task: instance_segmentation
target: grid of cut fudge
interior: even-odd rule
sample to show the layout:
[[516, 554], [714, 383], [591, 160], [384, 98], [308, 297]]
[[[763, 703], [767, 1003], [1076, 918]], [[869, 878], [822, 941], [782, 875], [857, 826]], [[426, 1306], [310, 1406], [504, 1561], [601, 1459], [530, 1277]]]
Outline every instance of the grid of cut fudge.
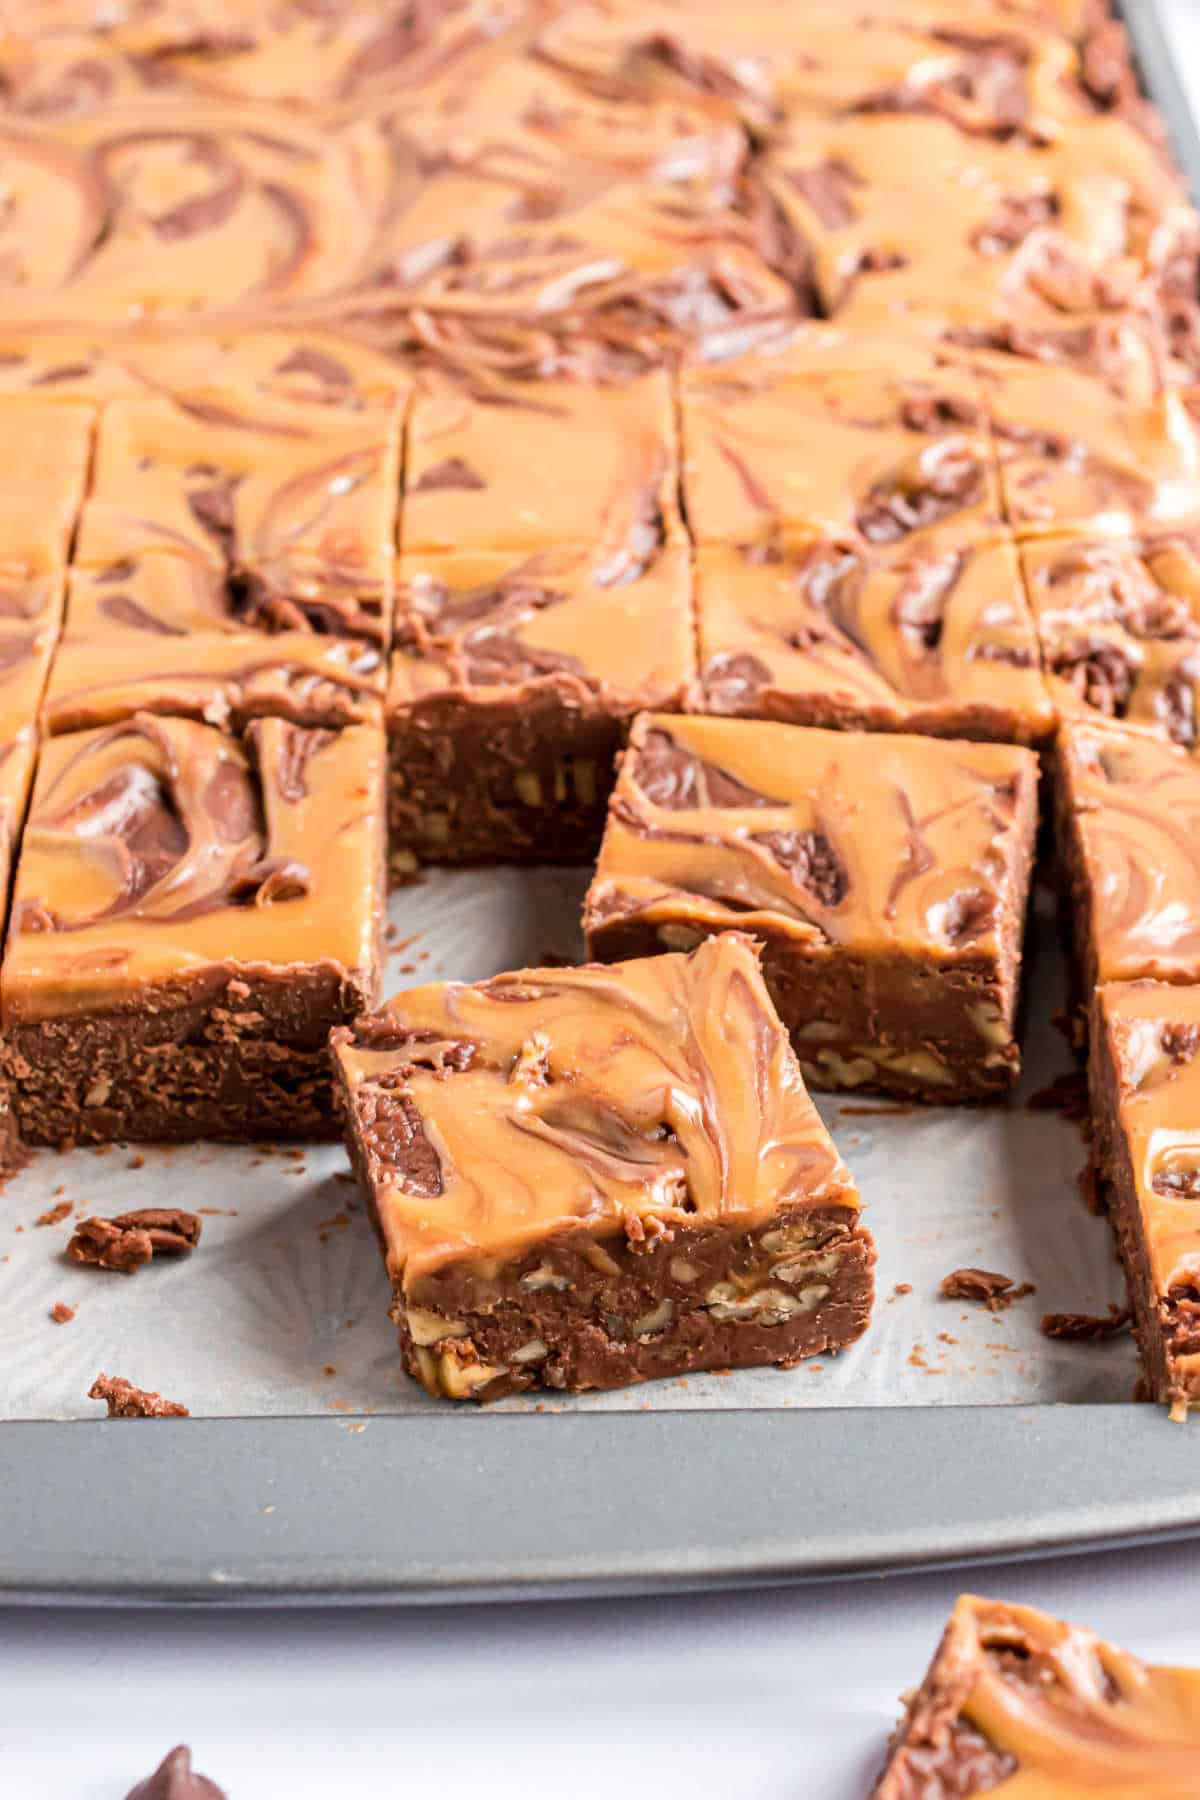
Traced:
[[19, 1134], [28, 1142], [324, 1137], [334, 1130], [326, 1043], [330, 1031], [376, 999], [383, 874], [383, 742], [379, 727], [311, 731], [273, 717], [257, 720], [240, 736], [188, 720], [140, 714], [123, 724], [52, 738], [43, 744], [14, 883], [12, 917], [0, 978], [4, 1068]]
[[643, 715], [636, 720], [623, 758], [584, 919], [589, 953], [606, 961], [687, 947], [729, 928], [742, 928], [762, 942], [764, 976], [808, 1080], [816, 1086], [890, 1092], [937, 1101], [987, 1098], [1011, 1086], [1020, 1069], [1014, 1028], [1027, 894], [1036, 823], [1037, 758], [1021, 747], [809, 730], [768, 723]]
[[405, 1367], [434, 1395], [485, 1400], [538, 1384], [556, 1388], [609, 1387], [706, 1368], [790, 1363], [853, 1342], [865, 1329], [872, 1299], [873, 1243], [860, 1220], [858, 1192], [808, 1096], [747, 937], [727, 933], [685, 956], [663, 956], [613, 967], [522, 971], [474, 986], [442, 984], [402, 992], [385, 1010], [334, 1034], [334, 1063], [352, 1161], [372, 1208], [387, 1263]]
[[1075, 937], [1078, 996], [1086, 1001], [1100, 982], [1154, 979], [1185, 983], [1200, 981], [1200, 762], [1180, 746], [1118, 726], [1067, 721], [1059, 732], [1056, 761], [1057, 842]]
[[588, 861], [599, 843], [615, 752], [633, 714], [644, 706], [675, 709], [694, 671], [688, 551], [681, 544], [653, 545], [614, 576], [610, 562], [596, 566], [593, 546], [564, 546], [539, 553], [408, 555], [401, 560], [397, 634], [387, 702], [390, 848], [396, 874], [410, 873], [416, 861]]
[[233, 630], [313, 631], [386, 643], [390, 632], [395, 522], [399, 493], [400, 408], [386, 402], [368, 411], [297, 405], [233, 389], [209, 403], [161, 396], [113, 399], [104, 411], [89, 497], [81, 518], [71, 577], [67, 629], [72, 638], [103, 637], [116, 630], [196, 634]]
[[1200, 1746], [1200, 1672], [1149, 1665], [1085, 1630], [1030, 1607], [964, 1595], [957, 1601], [928, 1672], [910, 1698], [870, 1800], [939, 1800], [989, 1794], [1082, 1800], [1094, 1794], [1162, 1796], [1162, 1800], [1185, 1800], [1193, 1793]]
[[536, 551], [560, 544], [592, 544], [598, 570], [607, 567], [610, 582], [624, 580], [658, 545], [686, 543], [679, 516], [675, 418], [670, 385], [664, 371], [616, 385], [590, 388], [575, 382], [469, 384], [426, 376], [417, 387], [409, 420], [401, 540], [405, 553]]
[[696, 541], [776, 552], [797, 542], [833, 540], [864, 553], [893, 557], [952, 550], [995, 533], [1003, 519], [994, 455], [979, 391], [970, 369], [914, 339], [851, 333], [831, 327], [801, 326], [760, 351], [719, 364], [693, 363], [680, 374], [684, 490], [689, 527]]
[[700, 546], [695, 555], [695, 582], [700, 668], [689, 711], [772, 719], [803, 725], [889, 730], [1033, 743], [1049, 738], [1056, 715], [1042, 675], [1037, 641], [1014, 546], [999, 536], [965, 546], [887, 560], [845, 543], [819, 540], [767, 555], [730, 546]]
[[1104, 985], [1094, 995], [1090, 1028], [1089, 1080], [1094, 1163], [1100, 1195], [1106, 1205], [1125, 1269], [1146, 1390], [1150, 1398], [1169, 1403], [1178, 1417], [1200, 1398], [1200, 1222], [1196, 1211], [1200, 1182], [1200, 988], [1147, 981]]
[[1046, 683], [1053, 703], [1062, 717], [1111, 719], [1193, 747], [1200, 732], [1200, 529], [1145, 537], [1103, 537], [1084, 530], [1028, 540], [1021, 547], [1021, 560], [1041, 648]]

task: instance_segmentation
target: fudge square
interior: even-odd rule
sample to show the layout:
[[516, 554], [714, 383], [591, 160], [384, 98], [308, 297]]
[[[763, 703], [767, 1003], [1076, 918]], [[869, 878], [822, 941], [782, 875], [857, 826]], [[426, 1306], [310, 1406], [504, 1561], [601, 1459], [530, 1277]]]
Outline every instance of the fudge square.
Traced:
[[324, 1137], [334, 1135], [327, 1033], [376, 1001], [383, 872], [383, 743], [379, 726], [310, 731], [281, 719], [258, 719], [240, 736], [189, 720], [140, 714], [121, 724], [49, 739], [42, 748], [16, 872], [12, 919], [0, 979], [4, 1070], [19, 1134], [30, 1143]]
[[984, 1099], [1012, 1086], [1020, 1069], [1014, 1029], [1026, 903], [1036, 824], [1037, 757], [1022, 747], [810, 730], [767, 723], [641, 715], [624, 753], [584, 919], [589, 954], [605, 961], [684, 948], [733, 926], [761, 941], [765, 982], [793, 1040], [805, 1079], [819, 1087], [888, 1092], [931, 1101]]
[[713, 1367], [790, 1363], [855, 1341], [866, 1327], [872, 1298], [873, 1242], [860, 1220], [858, 1191], [805, 1090], [785, 1032], [768, 998], [750, 939], [730, 932], [693, 952], [604, 967], [522, 971], [473, 986], [449, 983], [408, 990], [379, 1012], [333, 1034], [334, 1064], [352, 1162], [369, 1198], [388, 1266], [405, 1367], [434, 1395], [485, 1400], [532, 1386], [593, 1389]]
[[560, 545], [535, 554], [467, 553], [402, 558], [396, 640], [387, 702], [390, 842], [393, 871], [401, 877], [423, 861], [591, 861], [601, 835], [615, 752], [633, 715], [642, 707], [677, 708], [694, 673], [689, 556], [683, 544], [653, 542], [615, 578], [590, 544]]
[[1200, 1751], [1200, 1672], [1147, 1664], [1091, 1633], [1030, 1607], [964, 1595], [958, 1599], [922, 1686], [912, 1693], [870, 1800], [941, 1800], [993, 1793], [1017, 1800], [1085, 1800], [1094, 1795], [1158, 1797], [1162, 1800], [1192, 1800]]
[[1089, 1083], [1094, 1168], [1124, 1264], [1146, 1391], [1152, 1399], [1169, 1403], [1180, 1418], [1200, 1397], [1200, 1225], [1196, 1204], [1200, 1196], [1200, 987], [1141, 981], [1104, 984], [1093, 997], [1090, 1031]]
[[1200, 830], [1200, 764], [1193, 753], [1156, 737], [1117, 725], [1065, 721], [1059, 733], [1055, 763], [1058, 849], [1073, 928], [1079, 997], [1086, 1000], [1101, 982], [1153, 979], [1186, 984], [1200, 981], [1200, 871], [1196, 861]]

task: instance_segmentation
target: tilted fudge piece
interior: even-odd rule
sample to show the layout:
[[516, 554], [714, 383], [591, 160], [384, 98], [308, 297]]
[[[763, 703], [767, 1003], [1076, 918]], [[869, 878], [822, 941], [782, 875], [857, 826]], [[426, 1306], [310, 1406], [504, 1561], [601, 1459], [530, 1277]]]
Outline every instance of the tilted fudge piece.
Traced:
[[1059, 733], [1056, 761], [1057, 842], [1071, 911], [1080, 999], [1086, 1000], [1100, 982], [1153, 979], [1184, 983], [1200, 982], [1200, 870], [1196, 862], [1200, 830], [1200, 761], [1180, 747], [1119, 726], [1066, 722]]
[[675, 419], [670, 384], [661, 370], [621, 384], [593, 387], [570, 381], [470, 384], [425, 376], [416, 391], [409, 421], [401, 541], [406, 554], [457, 551], [536, 551], [563, 544], [594, 544], [597, 570], [607, 568], [612, 582], [661, 544], [686, 544], [679, 517]]
[[387, 642], [390, 629], [391, 578], [399, 487], [400, 408], [389, 403], [367, 412], [298, 406], [299, 418], [284, 422], [277, 402], [261, 411], [252, 394], [206, 405], [160, 396], [112, 400], [103, 414], [93, 479], [74, 552], [67, 630], [73, 638], [104, 637], [112, 627], [195, 634], [247, 629], [310, 631]]
[[49, 739], [43, 746], [14, 886], [13, 917], [0, 977], [4, 1067], [19, 1133], [30, 1142], [324, 1137], [333, 1128], [327, 1032], [374, 1002], [379, 962], [383, 851], [383, 742], [380, 728], [360, 725], [335, 734], [265, 717], [238, 737], [192, 721], [142, 715], [121, 725]]
[[1051, 736], [1056, 717], [1039, 665], [1036, 635], [1013, 544], [999, 535], [988, 541], [885, 559], [846, 542], [816, 541], [766, 555], [729, 546], [699, 546], [694, 560], [700, 670], [687, 704], [689, 711], [781, 720], [802, 725], [925, 733], [944, 736], [1036, 743]]
[[1122, 375], [1111, 381], [1067, 366], [1051, 370], [1032, 358], [977, 354], [970, 359], [983, 391], [1000, 462], [1000, 476], [1007, 518], [1023, 539], [1079, 527], [1101, 535], [1160, 532], [1200, 522], [1200, 422], [1189, 408], [1187, 395], [1177, 388], [1128, 387]]
[[680, 378], [684, 492], [690, 529], [696, 541], [766, 551], [828, 538], [867, 554], [912, 557], [923, 549], [949, 551], [995, 533], [1003, 518], [994, 455], [978, 387], [969, 369], [919, 342], [810, 325], [799, 327], [764, 349], [723, 363], [686, 365]]
[[694, 671], [688, 550], [682, 545], [652, 542], [615, 572], [607, 560], [597, 567], [593, 544], [557, 547], [538, 554], [459, 554], [402, 558], [388, 706], [390, 843], [394, 871], [410, 873], [416, 861], [589, 861], [599, 841], [616, 748], [639, 707], [677, 708]]
[[1094, 1164], [1100, 1196], [1106, 1205], [1125, 1269], [1145, 1387], [1150, 1398], [1168, 1403], [1179, 1418], [1200, 1398], [1200, 1223], [1195, 1212], [1200, 1186], [1200, 989], [1147, 981], [1103, 985], [1094, 996], [1090, 1029], [1089, 1083]]
[[614, 967], [520, 971], [474, 986], [438, 984], [402, 993], [383, 1011], [334, 1034], [334, 1057], [351, 1156], [372, 1208], [387, 1262], [405, 1367], [433, 1394], [486, 1400], [531, 1386], [595, 1389], [706, 1368], [792, 1362], [852, 1343], [866, 1327], [872, 1296], [873, 1240], [860, 1222], [858, 1193], [810, 1100], [747, 937], [729, 933], [684, 956], [659, 957]]
[[1112, 719], [1193, 748], [1200, 734], [1200, 528], [1147, 537], [1098, 537], [1085, 530], [1029, 540], [1021, 546], [1021, 559], [1041, 646], [1046, 680], [1053, 703], [1063, 717]]
[[942, 1800], [995, 1793], [999, 1799], [1091, 1800], [1098, 1793], [1145, 1796], [1147, 1800], [1188, 1800], [1196, 1791], [1197, 1759], [1200, 1755], [1200, 1672], [1145, 1664], [1087, 1631], [1030, 1607], [964, 1595], [957, 1601], [927, 1676], [911, 1697], [870, 1800]]
[[688, 946], [734, 926], [762, 941], [764, 978], [794, 1043], [805, 1078], [818, 1086], [892, 1092], [937, 1101], [985, 1098], [1011, 1086], [1020, 1068], [1014, 1028], [1026, 901], [1036, 822], [1037, 757], [1019, 747], [813, 731], [772, 724], [643, 715], [636, 720], [624, 755], [584, 919], [589, 953], [607, 960]]

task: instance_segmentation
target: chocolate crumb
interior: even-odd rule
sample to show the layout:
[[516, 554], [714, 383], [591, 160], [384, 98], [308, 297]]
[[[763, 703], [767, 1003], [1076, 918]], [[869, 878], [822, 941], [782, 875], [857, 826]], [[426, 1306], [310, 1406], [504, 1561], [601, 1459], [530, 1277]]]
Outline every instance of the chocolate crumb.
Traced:
[[226, 1800], [226, 1794], [210, 1780], [192, 1770], [190, 1749], [183, 1744], [172, 1749], [152, 1775], [136, 1785], [127, 1796], [125, 1800]]
[[912, 1284], [907, 1282], [895, 1283], [894, 1290], [895, 1295], [904, 1295], [911, 1294], [913, 1290]]
[[98, 1375], [88, 1393], [88, 1398], [106, 1401], [109, 1418], [128, 1418], [189, 1417], [188, 1407], [165, 1399], [157, 1392], [138, 1388], [123, 1378], [109, 1376], [103, 1372]]
[[191, 1252], [199, 1242], [202, 1226], [197, 1215], [176, 1209], [148, 1208], [114, 1216], [110, 1219], [92, 1217], [79, 1223], [67, 1247], [67, 1256], [74, 1261], [130, 1274], [152, 1260], [155, 1254], [183, 1255]]
[[943, 1296], [950, 1299], [962, 1299], [984, 1305], [993, 1313], [1005, 1310], [1016, 1301], [1035, 1292], [1035, 1286], [1027, 1283], [1016, 1286], [1012, 1278], [996, 1272], [965, 1266], [952, 1272], [942, 1279], [940, 1286]]
[[72, 1210], [72, 1203], [66, 1199], [36, 1217], [35, 1224], [40, 1227], [47, 1227], [60, 1223], [69, 1216]]
[[53, 1322], [61, 1325], [70, 1322], [76, 1317], [76, 1308], [61, 1301], [56, 1303], [50, 1308], [49, 1315]]
[[1132, 1319], [1130, 1311], [1110, 1303], [1107, 1316], [1072, 1312], [1048, 1313], [1043, 1316], [1040, 1325], [1041, 1332], [1050, 1339], [1072, 1341], [1101, 1341], [1126, 1332]]

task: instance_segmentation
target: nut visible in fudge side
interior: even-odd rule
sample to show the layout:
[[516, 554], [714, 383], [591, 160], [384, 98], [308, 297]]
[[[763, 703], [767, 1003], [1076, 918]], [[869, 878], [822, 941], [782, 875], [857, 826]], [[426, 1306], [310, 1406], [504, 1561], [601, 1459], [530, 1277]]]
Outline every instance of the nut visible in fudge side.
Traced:
[[456, 1398], [490, 1398], [528, 1386], [607, 1386], [700, 1368], [790, 1361], [853, 1341], [866, 1325], [872, 1297], [873, 1244], [859, 1217], [858, 1195], [810, 1101], [747, 938], [729, 933], [693, 953], [602, 968], [524, 971], [473, 987], [451, 984], [404, 992], [387, 1011], [334, 1034], [334, 1064], [352, 1161], [365, 1189], [388, 1264], [405, 1365], [432, 1391]]

